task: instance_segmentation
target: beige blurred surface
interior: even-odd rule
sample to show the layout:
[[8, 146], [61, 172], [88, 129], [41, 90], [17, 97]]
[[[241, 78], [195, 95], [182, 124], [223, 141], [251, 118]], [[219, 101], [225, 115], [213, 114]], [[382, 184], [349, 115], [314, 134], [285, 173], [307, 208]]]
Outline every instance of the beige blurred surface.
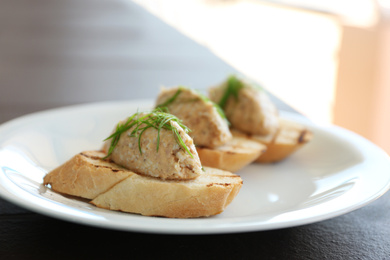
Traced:
[[24, 114], [48, 108], [88, 102], [148, 98], [155, 98], [161, 86], [183, 85], [199, 89], [204, 89], [223, 80], [234, 69], [220, 60], [207, 49], [194, 42], [161, 21], [131, 1], [113, 0], [80, 1], [74, 0], [34, 0], [6, 0], [0, 2], [0, 123]]
[[389, 44], [390, 26], [390, 5], [388, 0], [358, 0], [320, 1], [290, 0], [286, 1], [248, 0], [213, 1], [195, 0], [182, 1], [178, 0], [134, 0], [173, 26], [209, 48], [217, 55], [239, 71], [264, 85], [273, 94], [320, 125], [336, 124], [353, 131], [367, 138], [390, 153], [390, 120], [389, 116], [390, 112], [390, 77], [388, 72], [390, 68]]

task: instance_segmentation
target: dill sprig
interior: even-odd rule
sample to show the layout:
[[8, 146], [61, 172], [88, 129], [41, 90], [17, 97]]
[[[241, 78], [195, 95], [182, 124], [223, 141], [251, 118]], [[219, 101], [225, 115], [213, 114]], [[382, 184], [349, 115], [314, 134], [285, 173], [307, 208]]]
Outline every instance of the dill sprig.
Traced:
[[140, 154], [142, 154], [141, 139], [142, 135], [147, 129], [152, 128], [156, 129], [158, 131], [157, 138], [157, 153], [159, 149], [160, 139], [160, 133], [162, 129], [170, 130], [174, 134], [176, 141], [181, 147], [184, 150], [193, 158], [194, 158], [192, 154], [184, 142], [179, 133], [176, 127], [173, 126], [169, 123], [172, 121], [176, 122], [186, 133], [190, 132], [190, 129], [182, 123], [180, 119], [169, 113], [165, 113], [163, 109], [158, 108], [148, 113], [142, 113], [138, 112], [129, 117], [124, 123], [118, 123], [115, 132], [105, 139], [103, 140], [106, 141], [112, 139], [106, 158], [111, 155], [114, 149], [118, 143], [121, 136], [121, 134], [134, 127], [129, 136], [132, 137], [138, 138], [138, 146]]
[[218, 104], [222, 109], [224, 109], [228, 100], [230, 96], [233, 96], [236, 100], [237, 102], [238, 98], [238, 94], [241, 89], [245, 86], [243, 82], [236, 77], [232, 75], [227, 79], [227, 86], [225, 90], [224, 94]]

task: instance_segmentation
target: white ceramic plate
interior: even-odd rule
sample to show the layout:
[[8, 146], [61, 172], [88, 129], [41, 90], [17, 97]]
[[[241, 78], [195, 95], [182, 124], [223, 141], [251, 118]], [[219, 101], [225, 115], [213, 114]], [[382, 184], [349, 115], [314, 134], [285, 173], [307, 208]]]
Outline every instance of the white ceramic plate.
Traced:
[[111, 131], [114, 125], [120, 120], [139, 110], [148, 110], [152, 103], [148, 101], [127, 101], [121, 102], [97, 103], [56, 109], [29, 115], [13, 120], [0, 126], [0, 196], [11, 202], [36, 212], [64, 220], [100, 227], [131, 231], [179, 234], [202, 234], [256, 231], [295, 226], [323, 220], [349, 212], [363, 206], [379, 197], [389, 189], [390, 181], [390, 165], [388, 155], [370, 142], [355, 134], [337, 127], [318, 127], [297, 115], [289, 113], [281, 113], [282, 117], [306, 124], [314, 132], [314, 139], [306, 146], [281, 163], [266, 165], [253, 164], [238, 172], [244, 181], [242, 189], [231, 205], [220, 215], [208, 218], [192, 219], [172, 219], [142, 216], [100, 209], [84, 201], [65, 197], [54, 192], [42, 185], [42, 178], [50, 170], [82, 151], [101, 148], [102, 141]]

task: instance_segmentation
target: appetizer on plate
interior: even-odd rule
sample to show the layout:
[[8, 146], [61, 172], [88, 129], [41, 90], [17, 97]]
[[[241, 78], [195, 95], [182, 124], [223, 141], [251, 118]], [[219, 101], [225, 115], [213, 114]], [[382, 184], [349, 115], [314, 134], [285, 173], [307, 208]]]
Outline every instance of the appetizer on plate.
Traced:
[[281, 161], [290, 155], [312, 139], [312, 133], [304, 126], [291, 121], [283, 120], [279, 117], [277, 109], [268, 96], [265, 90], [259, 86], [249, 83], [234, 76], [230, 76], [227, 80], [218, 86], [209, 89], [209, 93], [210, 99], [219, 105], [224, 111], [231, 124], [231, 131], [234, 137], [242, 137], [265, 145], [267, 149], [254, 161], [265, 163]]
[[241, 177], [233, 173], [253, 162], [273, 162], [282, 160], [301, 147], [312, 138], [311, 132], [302, 125], [279, 118], [277, 109], [271, 101], [265, 91], [232, 76], [221, 85], [210, 89], [210, 99], [196, 91], [185, 87], [163, 88], [157, 98], [155, 109], [149, 112], [137, 112], [125, 120], [118, 123], [104, 143], [101, 151], [83, 151], [47, 174], [44, 178], [44, 184], [50, 186], [54, 191], [87, 199], [97, 207], [151, 216], [157, 216], [173, 218], [190, 218], [211, 216], [221, 213], [233, 200], [239, 192], [243, 183]]
[[185, 87], [175, 87], [171, 88], [163, 88], [157, 98], [156, 103], [156, 108], [166, 108], [168, 112], [174, 115], [183, 121], [191, 130], [189, 134], [193, 139], [200, 159], [203, 165], [233, 172], [237, 171], [249, 164], [261, 155], [266, 149], [265, 145], [252, 141], [247, 138], [237, 137], [232, 136], [229, 127], [229, 123], [220, 107], [209, 99], [196, 91]]
[[229, 172], [206, 167], [202, 167], [191, 137], [186, 134], [189, 130], [177, 117], [157, 110], [147, 113], [137, 113], [118, 124], [114, 131], [106, 140], [103, 151], [86, 151], [79, 154], [47, 174], [44, 178], [44, 184], [49, 185], [54, 191], [91, 200], [90, 202], [98, 207], [150, 216], [159, 216], [173, 218], [186, 218], [205, 217], [219, 214], [229, 205], [239, 192], [243, 182], [239, 176]]

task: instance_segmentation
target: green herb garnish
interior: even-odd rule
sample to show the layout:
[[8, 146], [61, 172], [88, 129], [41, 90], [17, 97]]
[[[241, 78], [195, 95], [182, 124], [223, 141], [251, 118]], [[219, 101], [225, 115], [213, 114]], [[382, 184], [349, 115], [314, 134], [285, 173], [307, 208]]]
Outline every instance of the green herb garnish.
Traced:
[[222, 109], [224, 109], [228, 100], [230, 96], [233, 96], [236, 100], [237, 102], [238, 98], [238, 94], [240, 90], [244, 87], [244, 83], [236, 77], [232, 75], [232, 76], [229, 77], [227, 81], [227, 86], [223, 96], [222, 97], [218, 104]]
[[107, 156], [103, 158], [106, 158], [111, 155], [111, 154], [118, 143], [121, 136], [121, 134], [133, 127], [135, 128], [132, 131], [129, 136], [132, 137], [138, 138], [138, 146], [140, 154], [142, 154], [141, 143], [141, 139], [142, 135], [147, 129], [152, 128], [156, 129], [158, 131], [157, 140], [157, 153], [159, 149], [160, 137], [160, 133], [161, 129], [171, 130], [174, 135], [177, 142], [181, 147], [184, 150], [193, 158], [194, 158], [175, 127], [171, 126], [170, 121], [176, 122], [187, 134], [191, 130], [183, 124], [178, 118], [173, 115], [163, 112], [163, 109], [158, 108], [146, 114], [142, 113], [142, 114], [138, 112], [129, 117], [125, 123], [118, 123], [117, 127], [115, 132], [104, 140], [105, 141], [112, 139]]

